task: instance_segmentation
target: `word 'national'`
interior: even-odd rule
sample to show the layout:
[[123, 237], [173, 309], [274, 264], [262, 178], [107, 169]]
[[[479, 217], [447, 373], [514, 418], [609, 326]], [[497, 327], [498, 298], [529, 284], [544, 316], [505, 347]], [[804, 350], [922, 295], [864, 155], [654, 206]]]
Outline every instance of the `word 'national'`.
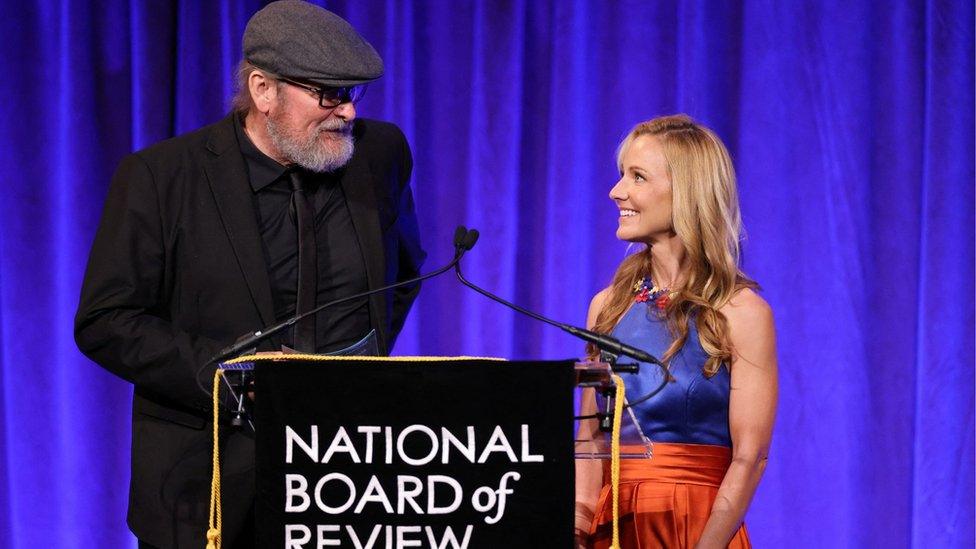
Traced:
[[291, 426], [285, 426], [286, 463], [292, 464], [297, 456], [301, 460], [303, 455], [314, 462], [325, 464], [340, 456], [344, 456], [353, 463], [377, 463], [392, 464], [396, 461], [415, 466], [421, 466], [437, 461], [443, 464], [459, 461], [471, 463], [485, 463], [495, 455], [514, 463], [544, 462], [544, 455], [531, 453], [529, 425], [520, 425], [517, 441], [518, 452], [501, 426], [496, 425], [487, 437], [477, 435], [473, 426], [468, 426], [460, 437], [444, 427], [436, 428], [415, 424], [396, 431], [391, 426], [359, 426], [348, 430], [342, 426], [338, 427], [327, 446], [320, 445], [320, 428], [316, 425], [311, 425], [308, 434], [296, 432]]

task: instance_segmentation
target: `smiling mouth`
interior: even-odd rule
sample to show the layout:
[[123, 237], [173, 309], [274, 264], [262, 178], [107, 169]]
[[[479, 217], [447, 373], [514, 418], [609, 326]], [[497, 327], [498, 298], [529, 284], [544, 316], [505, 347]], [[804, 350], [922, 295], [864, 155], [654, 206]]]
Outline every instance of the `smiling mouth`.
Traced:
[[633, 210], [625, 209], [621, 209], [619, 213], [619, 217], [621, 218], [632, 217], [637, 215], [637, 212]]

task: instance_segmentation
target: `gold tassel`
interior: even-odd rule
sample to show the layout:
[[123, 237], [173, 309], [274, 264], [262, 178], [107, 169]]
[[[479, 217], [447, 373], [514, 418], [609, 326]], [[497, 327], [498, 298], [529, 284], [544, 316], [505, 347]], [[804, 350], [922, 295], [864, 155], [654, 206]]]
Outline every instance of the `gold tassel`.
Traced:
[[220, 380], [224, 370], [217, 369], [214, 376], [213, 385], [213, 424], [212, 477], [209, 519], [209, 527], [206, 535], [207, 539], [206, 549], [221, 549], [221, 530], [222, 526], [220, 482], [219, 439], [219, 394]]
[[612, 377], [616, 387], [614, 406], [614, 413], [611, 438], [611, 489], [612, 511], [612, 536], [611, 549], [619, 549], [620, 545], [619, 534], [619, 487], [620, 455], [620, 434], [622, 421], [623, 405], [625, 398], [625, 387], [623, 379], [614, 373]]

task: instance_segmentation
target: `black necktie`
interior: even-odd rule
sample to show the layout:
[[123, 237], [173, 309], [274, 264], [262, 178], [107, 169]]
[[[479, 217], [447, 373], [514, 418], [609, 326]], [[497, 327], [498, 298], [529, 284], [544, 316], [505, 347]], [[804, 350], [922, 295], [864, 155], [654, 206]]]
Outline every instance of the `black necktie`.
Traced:
[[[292, 203], [295, 211], [298, 240], [298, 274], [296, 315], [312, 310], [316, 304], [318, 270], [317, 261], [314, 219], [314, 213], [303, 186], [301, 173], [296, 169], [289, 172], [292, 191]], [[296, 351], [311, 353], [316, 351], [315, 337], [316, 333], [315, 314], [296, 323], [294, 335], [294, 347]]]

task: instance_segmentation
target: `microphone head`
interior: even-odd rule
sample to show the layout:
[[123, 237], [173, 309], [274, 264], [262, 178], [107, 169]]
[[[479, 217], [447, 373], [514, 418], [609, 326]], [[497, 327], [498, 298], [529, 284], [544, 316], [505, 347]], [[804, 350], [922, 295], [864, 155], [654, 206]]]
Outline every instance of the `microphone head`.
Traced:
[[468, 230], [463, 226], [459, 226], [455, 230], [453, 241], [455, 249], [461, 247], [468, 232]]
[[465, 236], [461, 244], [465, 251], [470, 251], [473, 247], [477, 241], [480, 235], [476, 229], [470, 229]]

